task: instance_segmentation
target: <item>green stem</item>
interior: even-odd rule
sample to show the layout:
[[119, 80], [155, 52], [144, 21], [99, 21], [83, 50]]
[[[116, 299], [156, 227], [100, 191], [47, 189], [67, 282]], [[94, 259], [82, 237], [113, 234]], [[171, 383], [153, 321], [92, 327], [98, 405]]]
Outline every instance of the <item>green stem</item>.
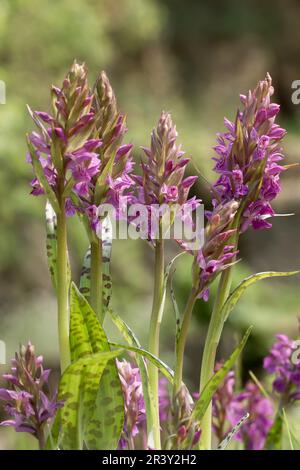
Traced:
[[[200, 393], [212, 376], [214, 372], [216, 353], [223, 328], [224, 323], [221, 315], [222, 311], [222, 307], [230, 292], [231, 280], [231, 268], [229, 267], [222, 273], [214, 306], [210, 321], [202, 358], [200, 382]], [[202, 428], [201, 443], [205, 449], [210, 450], [211, 448], [212, 409], [211, 402], [202, 420]]]
[[180, 389], [182, 382], [183, 371], [184, 353], [186, 343], [191, 319], [193, 310], [197, 297], [197, 290], [194, 288], [192, 288], [183, 314], [183, 318], [177, 342], [176, 351], [176, 359], [175, 372], [173, 394], [174, 400]]
[[67, 233], [65, 209], [64, 210], [65, 202], [62, 198], [61, 209], [60, 214], [57, 214], [57, 298], [58, 320], [59, 350], [60, 348], [60, 365], [62, 374], [66, 368], [67, 368], [71, 361], [70, 357], [69, 334], [69, 292], [68, 269]]
[[[161, 238], [157, 240], [155, 248], [155, 262], [154, 285], [153, 301], [149, 335], [149, 351], [156, 356], [159, 357], [159, 341], [162, 312], [162, 307], [164, 292], [164, 243]], [[151, 392], [153, 396], [153, 415], [152, 419], [153, 427], [153, 436], [155, 449], [160, 451], [161, 447], [160, 431], [159, 408], [158, 385], [158, 369], [153, 364], [149, 364], [149, 383]]]
[[91, 242], [91, 268], [90, 291], [90, 301], [91, 305], [98, 317], [101, 324], [103, 323], [102, 293], [102, 241], [99, 239]]

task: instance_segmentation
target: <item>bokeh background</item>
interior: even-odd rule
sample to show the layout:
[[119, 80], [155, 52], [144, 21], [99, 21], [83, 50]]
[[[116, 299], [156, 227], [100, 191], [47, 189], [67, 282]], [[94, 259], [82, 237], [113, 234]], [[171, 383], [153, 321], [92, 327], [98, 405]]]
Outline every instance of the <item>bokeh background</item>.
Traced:
[[[0, 0], [0, 79], [6, 83], [7, 103], [0, 106], [0, 338], [6, 342], [8, 360], [20, 344], [32, 340], [39, 354], [44, 354], [46, 366], [57, 370], [58, 364], [55, 301], [49, 279], [45, 253], [44, 200], [29, 195], [30, 168], [25, 161], [25, 133], [34, 127], [26, 111], [26, 102], [34, 109], [48, 110], [50, 84], [59, 85], [73, 60], [85, 61], [88, 66], [92, 83], [101, 69], [106, 70], [114, 87], [121, 110], [127, 114], [129, 129], [127, 139], [135, 144], [134, 154], [138, 163], [141, 156], [139, 146], [147, 144], [162, 109], [172, 112], [183, 147], [207, 180], [212, 181], [212, 161], [215, 133], [223, 130], [223, 116], [234, 118], [240, 92], [245, 92], [268, 72], [272, 75], [276, 91], [276, 101], [281, 104], [280, 124], [288, 129], [285, 145], [286, 163], [300, 162], [300, 107], [291, 102], [291, 82], [300, 78], [300, 39], [299, 35], [300, 3], [295, 0], [119, 0]], [[297, 316], [300, 312], [299, 278], [265, 281], [247, 292], [230, 318], [220, 349], [220, 356], [227, 356], [243, 330], [250, 324], [256, 326], [243, 359], [244, 380], [250, 368], [261, 377], [261, 362], [272, 342], [276, 332], [284, 332], [297, 337]], [[300, 233], [300, 170], [295, 168], [283, 175], [283, 191], [275, 205], [278, 212], [295, 213], [294, 217], [274, 219], [273, 230], [261, 232], [250, 231], [241, 238], [241, 261], [235, 271], [235, 283], [250, 273], [265, 270], [288, 270], [300, 267], [299, 237]], [[152, 273], [152, 252], [144, 242], [116, 241], [113, 247], [113, 307], [136, 331], [145, 346], [151, 305]], [[185, 379], [193, 390], [197, 388], [202, 347], [213, 296], [208, 304], [199, 301], [195, 310], [186, 356]], [[78, 279], [80, 264], [87, 246], [87, 239], [76, 219], [70, 221], [70, 242], [74, 272]], [[162, 329], [161, 357], [173, 366], [174, 319], [171, 307], [168, 302]], [[178, 262], [175, 278], [176, 295], [179, 303], [183, 307], [190, 286], [190, 259], [184, 258]], [[0, 428], [0, 448], [34, 448], [33, 439]], [[201, 177], [194, 193], [209, 205], [208, 185]], [[107, 324], [110, 335], [117, 335], [111, 325]], [[175, 252], [175, 247], [169, 246], [168, 258]], [[191, 163], [190, 173], [196, 170]], [[0, 366], [1, 373], [8, 366]]]

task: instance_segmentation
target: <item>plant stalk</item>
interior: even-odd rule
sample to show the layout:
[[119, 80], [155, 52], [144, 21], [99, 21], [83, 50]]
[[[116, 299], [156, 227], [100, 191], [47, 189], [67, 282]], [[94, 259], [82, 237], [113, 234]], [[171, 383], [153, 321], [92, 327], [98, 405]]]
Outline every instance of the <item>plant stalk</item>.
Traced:
[[61, 209], [60, 214], [57, 214], [57, 299], [58, 321], [59, 348], [60, 352], [60, 362], [61, 372], [62, 374], [71, 362], [70, 356], [69, 333], [69, 292], [68, 269], [67, 231], [65, 208], [65, 202], [62, 198]]
[[97, 315], [101, 324], [103, 323], [104, 315], [103, 317], [102, 294], [102, 240], [98, 239], [91, 242], [91, 270], [90, 277], [91, 275], [90, 284], [90, 303], [92, 307]]
[[[231, 266], [222, 273], [214, 306], [210, 321], [202, 358], [200, 382], [200, 394], [209, 380], [213, 376], [214, 372], [216, 353], [223, 328], [224, 322], [223, 318], [221, 317], [222, 307], [229, 294], [231, 285]], [[201, 445], [207, 450], [211, 450], [212, 410], [212, 405], [211, 402], [202, 420], [202, 426]]]
[[[161, 236], [156, 242], [155, 251], [155, 261], [154, 286], [153, 301], [149, 335], [149, 351], [157, 357], [159, 357], [159, 343], [160, 331], [164, 293], [164, 243]], [[156, 451], [161, 449], [159, 410], [158, 381], [159, 380], [158, 373], [158, 369], [153, 364], [149, 364], [149, 383], [153, 398], [153, 415], [152, 419], [153, 427], [153, 437]]]
[[196, 288], [192, 288], [183, 314], [183, 318], [177, 342], [176, 349], [176, 359], [175, 372], [173, 392], [173, 398], [174, 400], [179, 391], [182, 383], [183, 371], [184, 353], [191, 319], [193, 310], [197, 297], [197, 292]]

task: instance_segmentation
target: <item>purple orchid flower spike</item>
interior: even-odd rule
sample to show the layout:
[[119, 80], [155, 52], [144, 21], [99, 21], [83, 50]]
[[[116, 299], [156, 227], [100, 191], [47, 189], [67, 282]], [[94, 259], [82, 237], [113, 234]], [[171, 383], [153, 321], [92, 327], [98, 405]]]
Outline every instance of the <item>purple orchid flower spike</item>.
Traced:
[[234, 237], [237, 230], [232, 228], [232, 223], [237, 212], [239, 205], [235, 200], [224, 204], [220, 204], [215, 207], [213, 211], [206, 211], [207, 223], [204, 232], [204, 239], [202, 247], [198, 250], [191, 250], [186, 242], [180, 241], [179, 243], [182, 248], [194, 256], [193, 273], [193, 289], [197, 298], [203, 298], [206, 302], [209, 297], [209, 286], [218, 275], [234, 263], [238, 250], [235, 249], [235, 244], [230, 242]]
[[[185, 157], [185, 154], [177, 143], [177, 135], [176, 126], [173, 124], [170, 113], [162, 112], [156, 128], [151, 135], [151, 143], [150, 148], [142, 147], [146, 157], [146, 162], [141, 163], [142, 175], [133, 177], [138, 185], [136, 202], [145, 205], [148, 209], [149, 215], [149, 219], [153, 219], [162, 214], [155, 213], [160, 210], [158, 206], [172, 207], [176, 213], [175, 215], [182, 215], [186, 212], [191, 212], [198, 206], [201, 201], [194, 198], [188, 199], [190, 189], [199, 177], [195, 176], [184, 177], [186, 169], [190, 159]], [[155, 225], [148, 228], [148, 239], [153, 240], [157, 234], [158, 226]]]
[[245, 446], [246, 450], [262, 450], [265, 445], [269, 430], [270, 430], [274, 421], [274, 411], [272, 402], [262, 394], [257, 385], [250, 381], [246, 384], [245, 391], [235, 395], [228, 406], [227, 411], [227, 417], [232, 426], [235, 426], [246, 413], [250, 413], [250, 418], [245, 422], [235, 438], [240, 441], [243, 441]]
[[[213, 397], [213, 429], [214, 433], [217, 437], [219, 442], [223, 440], [230, 430], [231, 426], [228, 425], [227, 411], [229, 406], [234, 398], [235, 376], [234, 371], [230, 371], [226, 376], [223, 382], [219, 388], [216, 392]], [[219, 363], [216, 366], [216, 371], [223, 365]]]
[[294, 359], [294, 354], [295, 349], [294, 342], [284, 334], [276, 334], [276, 340], [267, 356], [265, 357], [263, 365], [267, 372], [274, 376], [273, 385], [273, 389], [281, 398], [283, 405], [300, 399], [300, 361], [296, 358]]
[[245, 95], [240, 96], [243, 110], [237, 112], [235, 121], [231, 122], [225, 118], [226, 132], [218, 134], [218, 142], [214, 149], [217, 155], [214, 159], [216, 162], [214, 170], [219, 176], [212, 189], [214, 206], [234, 200], [240, 202], [241, 209], [239, 214], [240, 220], [239, 225], [242, 233], [251, 225], [255, 229], [269, 228], [272, 226], [268, 219], [275, 214], [270, 202], [280, 193], [280, 175], [286, 168], [279, 163], [283, 158], [281, 142], [287, 132], [274, 122], [280, 110], [280, 106], [270, 101], [274, 91], [269, 73], [264, 80], [259, 82], [256, 88]]
[[[126, 213], [124, 208], [131, 197], [130, 189], [134, 183], [130, 175], [134, 167], [134, 163], [130, 155], [133, 145], [123, 143], [123, 138], [127, 131], [126, 122], [126, 118], [118, 111], [116, 99], [115, 95], [107, 76], [103, 70], [96, 81], [94, 92], [93, 108], [95, 113], [95, 131], [97, 139], [102, 143], [97, 150], [97, 156], [99, 164], [89, 184], [83, 187], [74, 188], [77, 193], [79, 210], [85, 213], [90, 222], [91, 227], [97, 234], [100, 230], [101, 222], [101, 208], [103, 204], [112, 204], [116, 211], [115, 214], [117, 218], [123, 217]], [[93, 217], [89, 216], [93, 212]]]
[[[27, 159], [33, 166], [35, 177], [32, 181], [32, 195], [44, 194], [46, 181], [54, 193], [59, 203], [63, 202], [70, 207], [71, 203], [69, 197], [73, 187], [84, 195], [92, 179], [96, 174], [100, 165], [97, 150], [103, 142], [95, 136], [95, 111], [92, 106], [93, 102], [93, 95], [89, 89], [87, 78], [87, 71], [84, 65], [74, 62], [60, 89], [53, 86], [51, 91], [52, 103], [52, 115], [41, 111], [29, 111], [39, 131], [28, 135], [28, 143], [30, 154]], [[37, 170], [36, 160], [40, 163], [39, 167], [44, 175], [45, 181]]]
[[213, 280], [222, 272], [234, 263], [238, 250], [235, 249], [235, 244], [230, 242], [234, 237], [236, 230], [230, 227], [238, 209], [238, 202], [232, 201], [225, 204], [221, 204], [215, 207], [213, 211], [206, 214], [208, 219], [204, 234], [204, 244], [195, 255], [194, 272], [194, 284], [198, 294], [198, 298], [203, 298], [206, 302], [209, 297], [209, 287]]
[[43, 360], [42, 356], [36, 357], [34, 347], [30, 342], [27, 347], [21, 346], [20, 351], [11, 362], [12, 363], [11, 372], [2, 376], [8, 382], [10, 389], [0, 389], [0, 400], [5, 402], [4, 408], [10, 419], [2, 421], [1, 426], [13, 426], [17, 432], [28, 432], [38, 439], [40, 448], [44, 448], [46, 441], [46, 426], [54, 417], [58, 409], [64, 404], [56, 399], [56, 394], [50, 394], [48, 386], [48, 382], [50, 371], [43, 368]]
[[[245, 390], [239, 393], [235, 391], [235, 375], [234, 371], [230, 371], [225, 378], [213, 398], [213, 431], [220, 443], [224, 438], [239, 421], [244, 416], [249, 413], [249, 418], [243, 425], [235, 436], [235, 440], [243, 442], [247, 450], [261, 450], [264, 448], [268, 433], [274, 421], [274, 411], [272, 402], [262, 394], [257, 385], [250, 381], [245, 385]], [[220, 368], [222, 364], [216, 364], [216, 371]]]
[[123, 432], [119, 444], [119, 448], [122, 449], [128, 448], [132, 450], [134, 449], [134, 438], [141, 432], [141, 425], [145, 420], [145, 407], [139, 368], [133, 366], [125, 360], [121, 361], [116, 361], [123, 391], [125, 408], [125, 420]]

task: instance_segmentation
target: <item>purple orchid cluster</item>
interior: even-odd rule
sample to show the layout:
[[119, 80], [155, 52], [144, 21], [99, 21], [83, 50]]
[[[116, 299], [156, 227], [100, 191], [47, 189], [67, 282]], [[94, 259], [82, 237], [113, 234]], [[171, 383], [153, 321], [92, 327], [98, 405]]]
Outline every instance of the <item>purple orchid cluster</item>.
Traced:
[[281, 189], [280, 184], [280, 174], [287, 168], [279, 164], [283, 157], [281, 143], [286, 131], [274, 122], [280, 110], [280, 106], [270, 101], [274, 91], [271, 78], [268, 73], [265, 80], [259, 82], [254, 91], [249, 91], [247, 95], [240, 95], [240, 99], [243, 106], [243, 111], [238, 111], [234, 123], [225, 118], [226, 132], [218, 134], [218, 143], [214, 148], [217, 154], [214, 170], [219, 176], [212, 189], [214, 206], [234, 200], [240, 202], [241, 206], [239, 215], [240, 219], [239, 225], [242, 233], [251, 225], [255, 229], [271, 228], [272, 224], [266, 220], [275, 214], [270, 202], [278, 195]]
[[243, 442], [246, 450], [262, 450], [264, 447], [267, 439], [268, 433], [272, 426], [274, 419], [274, 410], [273, 405], [269, 398], [264, 396], [256, 384], [251, 381], [249, 381], [242, 392], [234, 395], [232, 400], [228, 407], [227, 415], [228, 419], [232, 426], [235, 426], [244, 415], [248, 412], [250, 415], [249, 419], [245, 422], [236, 436], [236, 440]]
[[293, 354], [295, 351], [295, 342], [283, 334], [278, 334], [276, 337], [276, 341], [273, 345], [268, 356], [264, 358], [263, 366], [268, 373], [274, 375], [273, 388], [274, 391], [281, 396], [283, 403], [287, 404], [300, 399], [300, 362], [298, 358], [293, 359]]
[[[213, 430], [218, 440], [222, 441], [231, 428], [236, 425], [239, 421], [246, 413], [250, 414], [249, 419], [245, 422], [240, 430], [236, 435], [236, 439], [243, 442], [246, 449], [253, 450], [260, 450], [264, 449], [269, 432], [274, 422], [275, 416], [275, 406], [273, 401], [262, 393], [258, 386], [253, 381], [248, 381], [243, 391], [239, 392], [235, 392], [235, 372], [229, 372], [213, 398]], [[271, 348], [269, 354], [263, 359], [263, 367], [273, 378], [272, 386], [275, 393], [274, 400], [280, 399], [280, 408], [285, 407], [289, 404], [300, 399], [300, 364], [296, 353], [293, 361], [293, 353], [295, 353], [295, 341], [291, 340], [286, 334], [278, 334], [274, 343]], [[217, 369], [222, 365], [218, 364]]]
[[230, 371], [213, 397], [213, 431], [219, 442], [221, 442], [234, 426], [240, 421], [242, 417], [249, 413], [249, 417], [235, 436], [236, 440], [243, 442], [245, 449], [250, 450], [261, 450], [264, 448], [268, 434], [274, 420], [274, 410], [272, 402], [262, 394], [257, 385], [250, 381], [247, 382], [243, 391], [239, 392], [235, 392], [235, 373]]
[[34, 346], [29, 342], [27, 347], [21, 346], [19, 355], [16, 353], [15, 358], [11, 360], [12, 367], [10, 374], [4, 374], [3, 377], [9, 384], [9, 389], [0, 388], [0, 399], [5, 402], [5, 411], [9, 415], [10, 419], [1, 422], [1, 426], [13, 426], [17, 432], [26, 432], [31, 434], [39, 440], [40, 449], [45, 447], [46, 429], [47, 425], [54, 417], [58, 409], [63, 406], [62, 402], [57, 401], [56, 394], [50, 394], [48, 384], [49, 377], [51, 370], [43, 368], [43, 357], [35, 355]]
[[45, 112], [29, 111], [38, 128], [38, 132], [32, 132], [28, 137], [28, 144], [30, 152], [28, 160], [33, 166], [36, 176], [31, 183], [33, 196], [47, 193], [45, 186], [49, 186], [54, 193], [60, 205], [65, 204], [67, 216], [71, 216], [78, 212], [86, 215], [90, 222], [92, 229], [96, 230], [98, 226], [98, 208], [101, 203], [108, 202], [117, 204], [123, 196], [123, 192], [131, 186], [133, 182], [129, 175], [133, 168], [133, 163], [130, 157], [131, 144], [122, 145], [123, 137], [127, 130], [124, 116], [118, 112], [114, 94], [105, 72], [101, 73], [96, 83], [94, 92], [90, 91], [87, 78], [87, 72], [86, 67], [75, 62], [66, 77], [61, 88], [53, 87], [51, 91], [52, 103], [52, 115]]

